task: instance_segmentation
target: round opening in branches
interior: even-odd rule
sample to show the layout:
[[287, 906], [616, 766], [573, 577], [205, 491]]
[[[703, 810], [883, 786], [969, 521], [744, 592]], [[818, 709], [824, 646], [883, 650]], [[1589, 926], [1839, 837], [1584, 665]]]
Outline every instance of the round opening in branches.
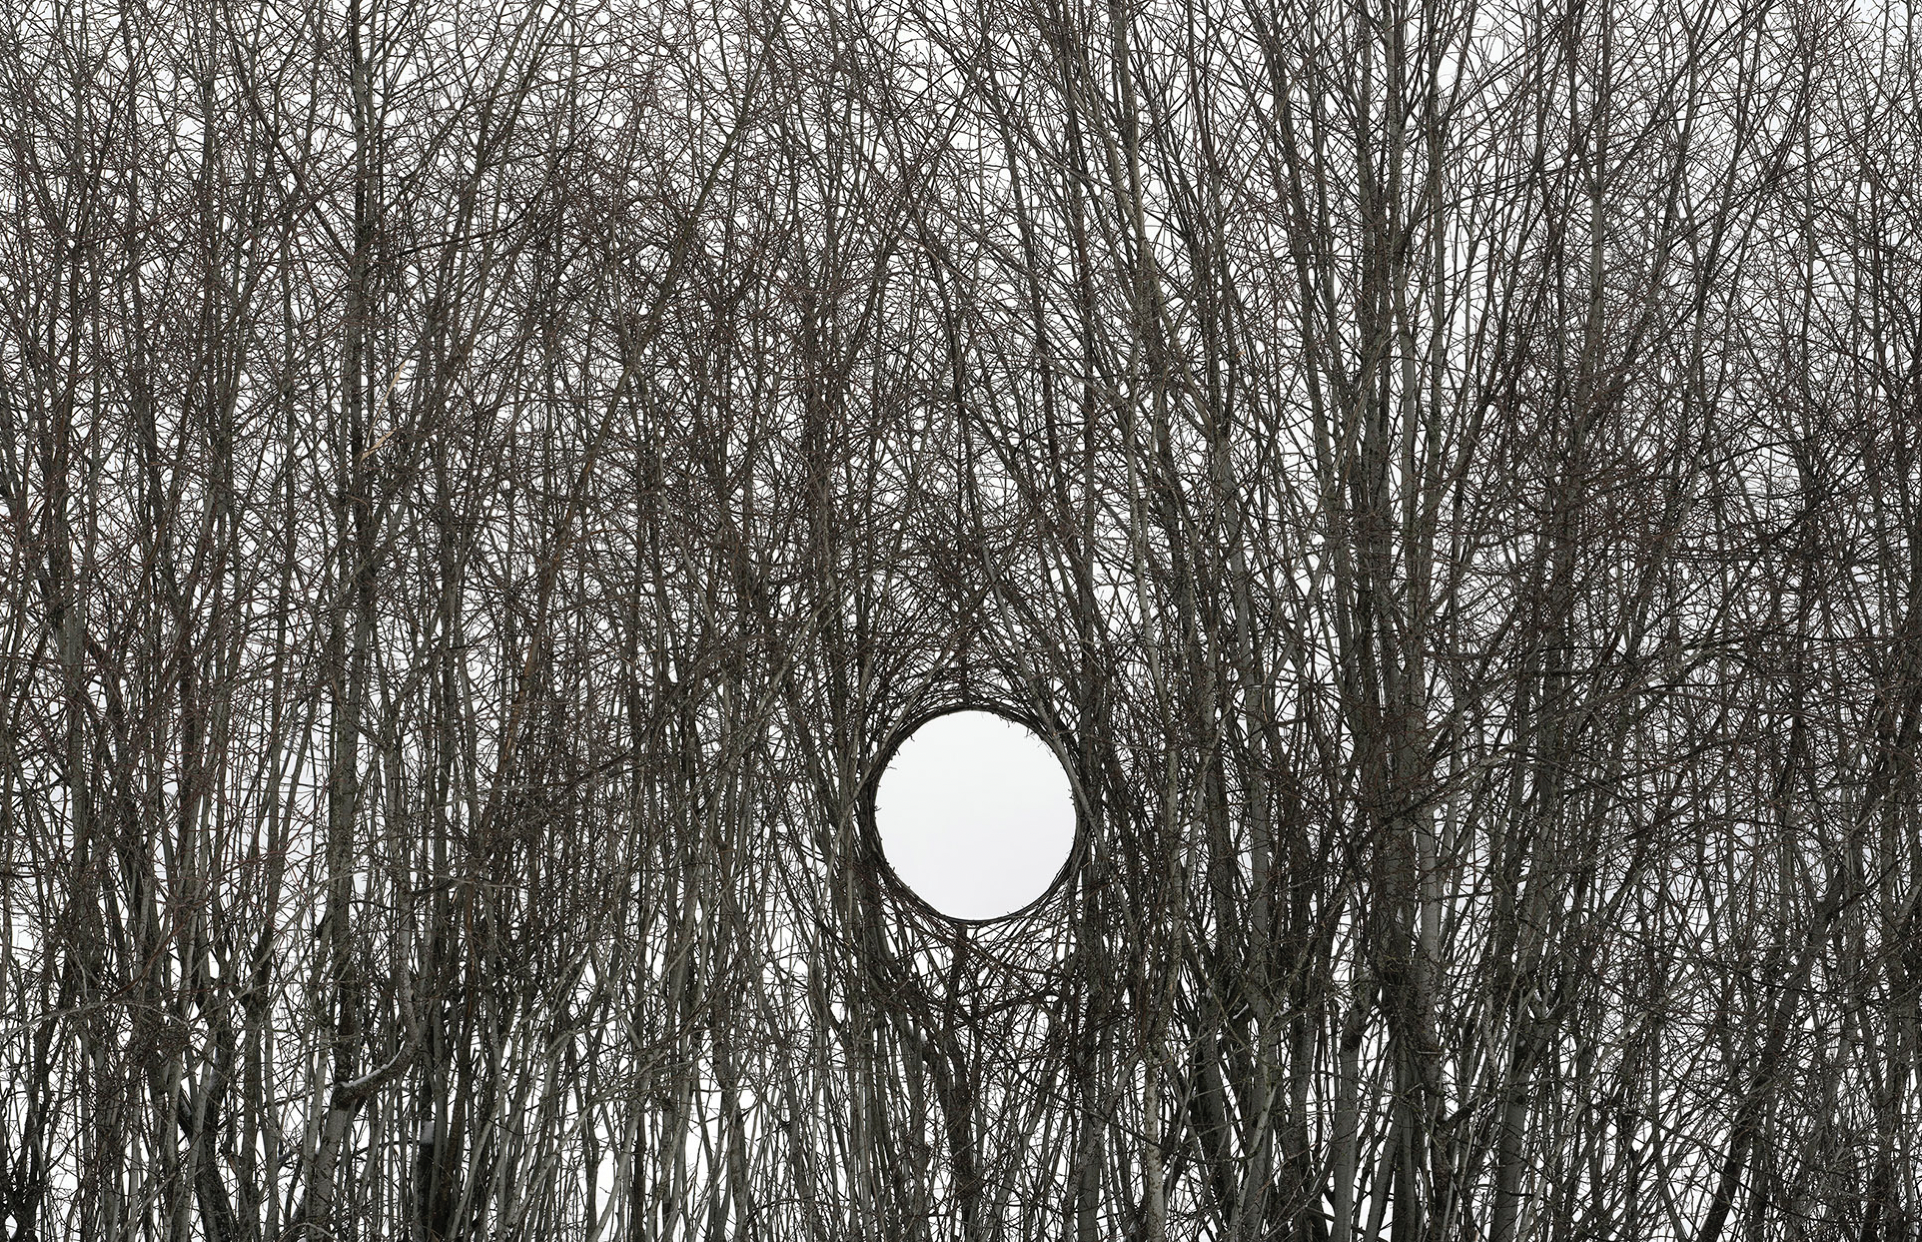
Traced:
[[916, 728], [895, 750], [876, 785], [873, 820], [882, 852], [893, 874], [934, 911], [957, 920], [982, 921], [1014, 914], [1041, 899], [1064, 874], [1075, 840], [1076, 812], [1069, 778], [1057, 753], [1035, 732], [992, 711], [960, 710], [934, 717]]

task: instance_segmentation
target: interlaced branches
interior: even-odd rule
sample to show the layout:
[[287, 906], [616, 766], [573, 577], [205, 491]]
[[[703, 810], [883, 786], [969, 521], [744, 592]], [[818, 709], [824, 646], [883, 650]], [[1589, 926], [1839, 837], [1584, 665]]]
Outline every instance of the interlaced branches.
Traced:
[[[1825, 4], [944, 3], [164, 4], [100, 10], [49, 0], [9, 18], [0, 64], [0, 1236], [23, 1239], [634, 1238], [984, 1239], [1914, 1238], [1921, 1225], [1922, 912], [1922, 596], [1922, 201], [1916, 34], [1907, 13]], [[972, 702], [1030, 719], [1069, 755], [1083, 823], [1070, 880], [1018, 920], [951, 926], [892, 889], [865, 812], [878, 761], [909, 721]]]

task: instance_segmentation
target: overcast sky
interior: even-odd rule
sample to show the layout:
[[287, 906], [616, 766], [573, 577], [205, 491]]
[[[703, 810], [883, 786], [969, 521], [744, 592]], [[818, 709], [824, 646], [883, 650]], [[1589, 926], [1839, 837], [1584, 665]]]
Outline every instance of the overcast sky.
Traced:
[[1051, 748], [1031, 731], [987, 712], [965, 711], [939, 717], [918, 729], [897, 751], [876, 789], [876, 822], [884, 852], [897, 875], [939, 911], [960, 918], [989, 918], [1013, 912], [1041, 895], [1066, 861], [1074, 840], [1074, 810], [1068, 777]]

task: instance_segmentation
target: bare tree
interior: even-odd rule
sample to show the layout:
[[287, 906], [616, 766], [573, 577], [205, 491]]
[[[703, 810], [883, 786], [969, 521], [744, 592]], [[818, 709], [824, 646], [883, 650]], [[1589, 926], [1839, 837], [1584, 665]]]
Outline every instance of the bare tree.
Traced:
[[[1912, 1238], [1922, 1229], [1921, 598], [1922, 126], [1913, 13], [1817, 3], [1004, 3], [399, 5], [380, 0], [263, 9], [192, 0], [111, 11], [37, 0], [9, 19], [0, 51], [0, 1229], [9, 1239], [658, 1238], [1254, 1240]], [[1068, 757], [1080, 828], [1066, 882], [1011, 920], [947, 921], [899, 886], [878, 847], [872, 793], [892, 747], [932, 714], [982, 705], [1027, 722]]]

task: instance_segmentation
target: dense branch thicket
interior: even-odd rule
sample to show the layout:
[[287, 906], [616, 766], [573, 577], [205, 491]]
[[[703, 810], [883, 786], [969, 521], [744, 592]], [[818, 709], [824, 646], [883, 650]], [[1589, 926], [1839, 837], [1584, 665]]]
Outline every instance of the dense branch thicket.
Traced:
[[[955, 0], [580, 0], [508, 5], [28, 2], [0, 31], [0, 919], [0, 1233], [11, 1239], [1444, 1239], [1914, 1239], [1922, 1235], [1922, 813], [1922, 45], [1906, 12], [1807, 0]], [[918, 717], [963, 702], [1031, 717], [1072, 755], [1084, 832], [1071, 882], [1011, 923], [949, 926], [902, 900], [880, 865], [863, 809], [877, 754]]]

